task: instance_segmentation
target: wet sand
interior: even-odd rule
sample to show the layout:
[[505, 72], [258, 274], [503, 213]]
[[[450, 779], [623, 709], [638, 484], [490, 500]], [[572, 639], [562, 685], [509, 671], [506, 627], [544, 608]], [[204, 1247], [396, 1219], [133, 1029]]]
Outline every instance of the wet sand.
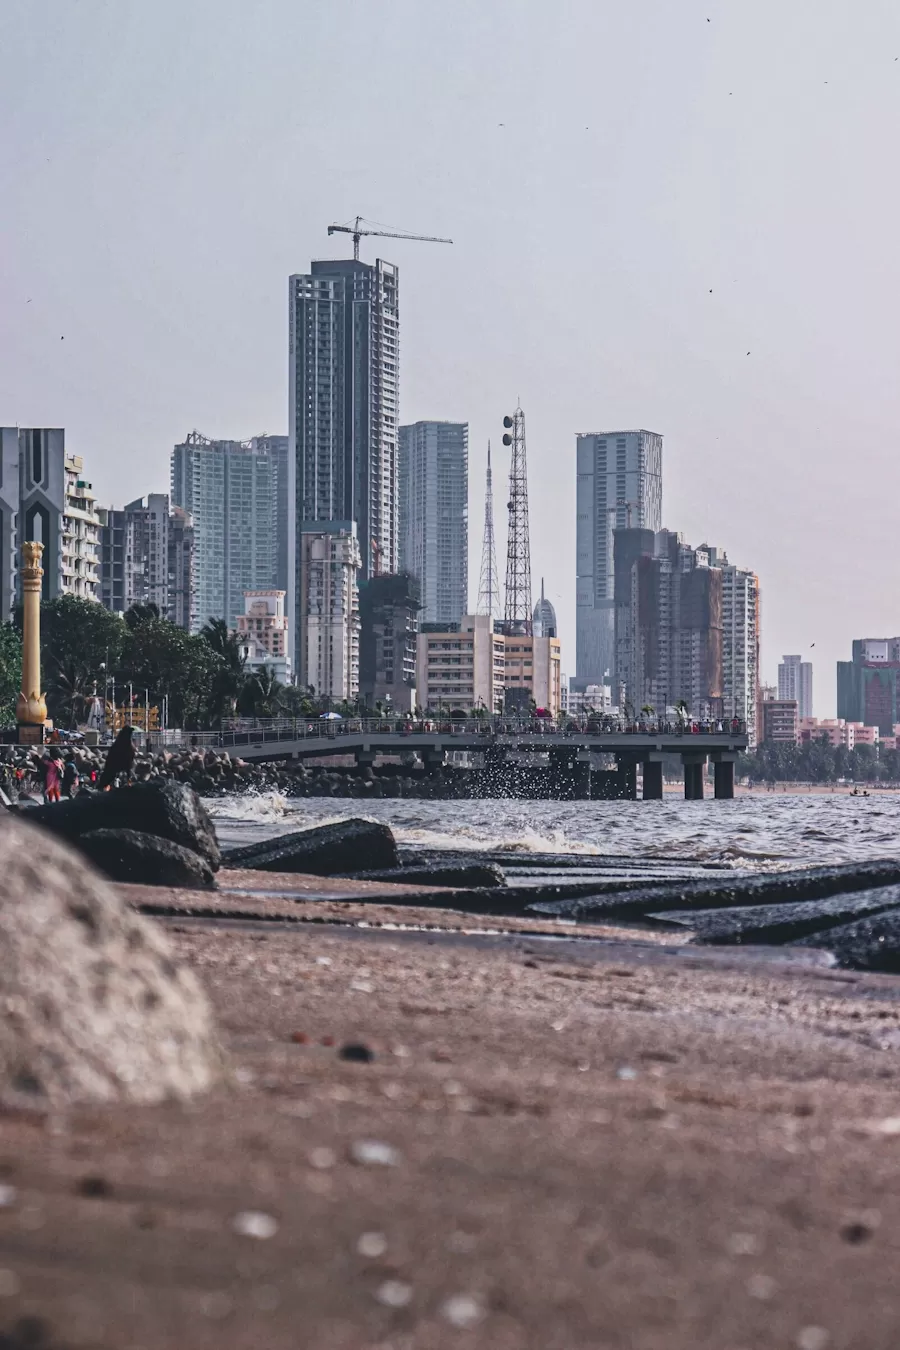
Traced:
[[[501, 1350], [895, 1350], [900, 1314], [896, 1272], [900, 1250], [900, 980], [834, 971], [815, 952], [798, 961], [771, 951], [715, 953], [676, 945], [669, 935], [602, 933], [574, 940], [537, 931], [504, 935], [472, 916], [371, 904], [255, 897], [256, 919], [160, 920], [213, 999], [233, 1066], [230, 1084], [191, 1106], [77, 1108], [62, 1117], [6, 1109], [0, 1122], [0, 1197], [0, 1331], [19, 1329], [10, 1345], [99, 1350], [427, 1350], [469, 1346]], [[266, 905], [292, 905], [297, 923], [271, 922]], [[341, 1059], [347, 1043], [367, 1046], [372, 1061]], [[435, 932], [383, 927], [423, 919]]]

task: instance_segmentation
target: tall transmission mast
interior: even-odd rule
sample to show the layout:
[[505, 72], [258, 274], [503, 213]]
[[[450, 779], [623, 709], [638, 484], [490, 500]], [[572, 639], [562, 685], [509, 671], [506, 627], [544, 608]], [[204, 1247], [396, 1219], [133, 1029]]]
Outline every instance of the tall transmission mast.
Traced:
[[490, 616], [492, 620], [499, 618], [501, 613], [499, 578], [494, 533], [492, 478], [490, 442], [488, 442], [483, 540], [477, 613]]
[[509, 486], [507, 561], [504, 629], [508, 635], [530, 635], [533, 630], [526, 449], [524, 412], [519, 405], [513, 416], [504, 417], [503, 445], [511, 447], [510, 481]]

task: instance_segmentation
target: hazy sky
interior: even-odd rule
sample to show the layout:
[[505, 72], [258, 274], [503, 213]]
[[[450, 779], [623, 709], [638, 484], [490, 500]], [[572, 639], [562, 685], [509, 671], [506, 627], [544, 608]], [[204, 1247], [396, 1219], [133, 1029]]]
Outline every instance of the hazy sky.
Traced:
[[[834, 715], [834, 660], [848, 655], [851, 637], [898, 633], [898, 389], [900, 9], [895, 0], [444, 0], [4, 0], [0, 8], [0, 424], [65, 425], [69, 449], [82, 454], [101, 500], [116, 503], [167, 486], [170, 447], [194, 426], [215, 437], [286, 431], [286, 277], [315, 258], [346, 254], [325, 227], [359, 213], [404, 229], [454, 237], [454, 247], [382, 241], [381, 254], [401, 267], [401, 418], [467, 419], [470, 425], [470, 591], [477, 592], [485, 443], [520, 396], [527, 417], [534, 589], [543, 573], [560, 618], [565, 670], [574, 673], [574, 432], [644, 427], [664, 434], [663, 523], [759, 572], [763, 591], [763, 673], [771, 678], [783, 651], [814, 652], [817, 713]], [[498, 544], [505, 549], [505, 510], [497, 511]]]

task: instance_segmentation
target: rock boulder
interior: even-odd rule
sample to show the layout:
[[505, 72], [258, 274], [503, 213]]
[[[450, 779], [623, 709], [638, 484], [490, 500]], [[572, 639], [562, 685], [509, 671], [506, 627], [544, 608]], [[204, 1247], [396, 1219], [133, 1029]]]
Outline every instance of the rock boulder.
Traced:
[[201, 855], [214, 871], [219, 867], [220, 853], [212, 820], [197, 795], [186, 785], [163, 779], [152, 780], [102, 793], [83, 792], [70, 800], [29, 809], [27, 818], [30, 823], [36, 824], [77, 845], [81, 836], [99, 830], [132, 830], [166, 839]]
[[360, 819], [350, 819], [285, 835], [266, 841], [225, 851], [222, 856], [223, 866], [271, 871], [308, 873], [316, 875], [331, 875], [373, 870], [393, 870], [399, 866], [399, 855], [393, 835], [389, 828], [381, 823]]
[[0, 1094], [26, 1097], [38, 1105], [80, 1100], [127, 1100], [145, 1102], [188, 1097], [211, 1088], [222, 1072], [222, 1059], [208, 1002], [193, 973], [178, 965], [161, 930], [129, 909], [112, 888], [73, 849], [25, 823], [7, 816], [0, 824]]
[[78, 839], [77, 847], [107, 877], [114, 881], [138, 884], [171, 886], [192, 889], [211, 888], [215, 883], [214, 874], [208, 862], [197, 853], [167, 839], [129, 829], [103, 829], [88, 832]]

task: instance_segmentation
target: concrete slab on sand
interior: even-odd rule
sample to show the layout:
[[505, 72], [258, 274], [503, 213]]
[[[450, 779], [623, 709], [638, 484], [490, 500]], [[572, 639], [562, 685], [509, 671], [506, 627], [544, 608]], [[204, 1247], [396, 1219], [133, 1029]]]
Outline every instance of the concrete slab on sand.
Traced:
[[[900, 1318], [900, 1110], [897, 1051], [900, 1041], [900, 981], [743, 954], [673, 947], [640, 934], [621, 942], [459, 932], [459, 916], [430, 911], [440, 933], [268, 923], [165, 921], [170, 938], [209, 990], [234, 1067], [234, 1084], [190, 1105], [76, 1109], [61, 1116], [0, 1113], [0, 1333], [51, 1350], [248, 1350], [438, 1350], [469, 1345], [499, 1350], [894, 1350]], [[343, 1060], [346, 1042], [368, 1046], [374, 1059]], [[365, 919], [384, 923], [383, 907], [369, 904]]]

